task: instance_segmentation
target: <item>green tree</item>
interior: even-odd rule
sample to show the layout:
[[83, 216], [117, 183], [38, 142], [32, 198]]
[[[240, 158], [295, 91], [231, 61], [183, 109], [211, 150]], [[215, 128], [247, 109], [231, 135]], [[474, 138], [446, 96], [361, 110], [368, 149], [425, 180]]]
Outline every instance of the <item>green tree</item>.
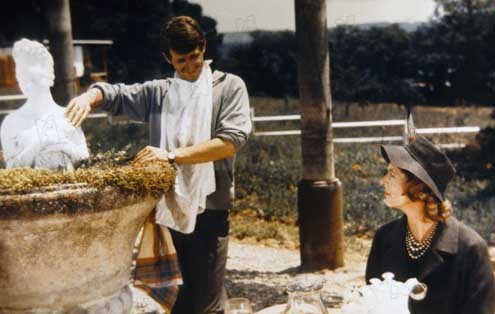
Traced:
[[269, 32], [257, 31], [251, 33], [253, 40], [250, 44], [243, 44], [233, 48], [227, 59], [222, 62], [221, 67], [226, 70], [237, 74], [243, 77], [251, 94], [262, 96], [280, 97], [293, 96], [298, 96], [295, 38], [294, 32], [287, 31], [281, 32]]
[[341, 100], [365, 102], [376, 101], [407, 103], [418, 99], [419, 95], [410, 82], [415, 74], [415, 66], [410, 49], [410, 34], [396, 25], [392, 25], [385, 27], [373, 27], [367, 31], [351, 26], [339, 26], [330, 33], [330, 46], [332, 75], [331, 79], [333, 96], [337, 99]]
[[441, 37], [435, 36], [439, 41], [433, 45], [437, 48], [441, 47], [448, 56], [443, 65], [444, 76], [449, 77], [449, 84], [451, 88], [449, 100], [453, 100], [458, 103], [488, 103], [493, 101], [494, 93], [493, 84], [495, 73], [493, 58], [493, 50], [495, 7], [495, 1], [491, 0], [434, 0], [437, 4], [436, 19], [430, 30], [433, 33], [442, 33]]

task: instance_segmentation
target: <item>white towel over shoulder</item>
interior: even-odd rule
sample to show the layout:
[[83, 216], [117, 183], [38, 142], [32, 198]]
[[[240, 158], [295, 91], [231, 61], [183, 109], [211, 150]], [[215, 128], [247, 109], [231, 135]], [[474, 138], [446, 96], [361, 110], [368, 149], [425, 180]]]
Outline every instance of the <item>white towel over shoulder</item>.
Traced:
[[[211, 61], [205, 61], [201, 75], [196, 81], [192, 82], [181, 79], [176, 73], [169, 89], [162, 109], [161, 126], [161, 135], [160, 148], [171, 151], [179, 147], [189, 146], [205, 142], [211, 139], [212, 99], [212, 72], [209, 65]], [[199, 164], [183, 165], [176, 165], [177, 173], [174, 187], [158, 201], [156, 213], [156, 222], [184, 233], [191, 233], [194, 229], [197, 215], [205, 210], [206, 196], [216, 191], [213, 161]]]

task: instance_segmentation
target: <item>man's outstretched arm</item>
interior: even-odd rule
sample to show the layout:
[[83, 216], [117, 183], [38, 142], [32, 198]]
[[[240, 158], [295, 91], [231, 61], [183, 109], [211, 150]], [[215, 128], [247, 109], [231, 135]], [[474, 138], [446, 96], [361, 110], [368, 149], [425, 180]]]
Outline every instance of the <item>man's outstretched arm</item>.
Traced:
[[122, 84], [112, 84], [101, 82], [91, 85], [88, 91], [72, 99], [65, 110], [65, 115], [71, 123], [77, 127], [80, 126], [87, 117], [92, 109], [98, 107], [103, 110], [114, 116], [124, 115], [132, 120], [148, 122], [151, 106], [161, 100], [161, 95], [164, 94], [163, 89], [167, 88], [168, 84], [167, 80], [155, 80], [142, 83], [138, 83], [130, 85]]
[[[175, 162], [178, 164], [192, 164], [208, 162], [233, 157], [236, 152], [235, 145], [230, 141], [218, 138], [214, 138], [203, 143], [187, 147], [176, 148], [173, 152], [175, 156]], [[168, 160], [167, 152], [166, 150], [151, 146], [147, 146], [139, 152], [134, 160], [135, 163], [140, 163], [145, 161], [157, 159]]]
[[214, 138], [206, 142], [195, 145], [194, 146], [178, 148], [174, 150], [175, 158], [176, 163], [181, 164], [188, 164], [201, 163], [223, 159], [232, 157], [235, 155], [236, 151], [234, 144], [232, 142], [218, 138]]

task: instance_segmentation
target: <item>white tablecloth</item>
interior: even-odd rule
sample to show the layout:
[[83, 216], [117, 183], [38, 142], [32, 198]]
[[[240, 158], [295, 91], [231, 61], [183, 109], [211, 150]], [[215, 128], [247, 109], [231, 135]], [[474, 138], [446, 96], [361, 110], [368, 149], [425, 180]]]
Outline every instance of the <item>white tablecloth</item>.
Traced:
[[[286, 304], [280, 304], [278, 305], [272, 306], [264, 309], [254, 314], [281, 314], [282, 312], [285, 308]], [[327, 309], [328, 313], [331, 314], [339, 314], [342, 312], [338, 309]]]

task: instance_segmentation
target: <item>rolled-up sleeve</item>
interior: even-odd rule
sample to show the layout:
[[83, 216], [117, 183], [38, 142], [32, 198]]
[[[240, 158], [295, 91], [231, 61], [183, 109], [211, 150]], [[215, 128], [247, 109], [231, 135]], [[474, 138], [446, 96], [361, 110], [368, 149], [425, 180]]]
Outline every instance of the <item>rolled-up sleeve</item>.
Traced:
[[246, 142], [252, 129], [252, 125], [250, 117], [249, 99], [247, 89], [242, 79], [237, 76], [233, 75], [233, 76], [222, 101], [223, 102], [219, 114], [218, 122], [215, 131], [215, 137], [232, 142], [234, 144], [236, 151]]
[[145, 122], [149, 122], [149, 116], [153, 102], [160, 99], [156, 97], [159, 92], [159, 81], [157, 80], [129, 85], [121, 84], [111, 84], [99, 82], [91, 85], [90, 88], [96, 87], [102, 91], [104, 98], [103, 103], [98, 107], [114, 116], [125, 115], [130, 119]]

